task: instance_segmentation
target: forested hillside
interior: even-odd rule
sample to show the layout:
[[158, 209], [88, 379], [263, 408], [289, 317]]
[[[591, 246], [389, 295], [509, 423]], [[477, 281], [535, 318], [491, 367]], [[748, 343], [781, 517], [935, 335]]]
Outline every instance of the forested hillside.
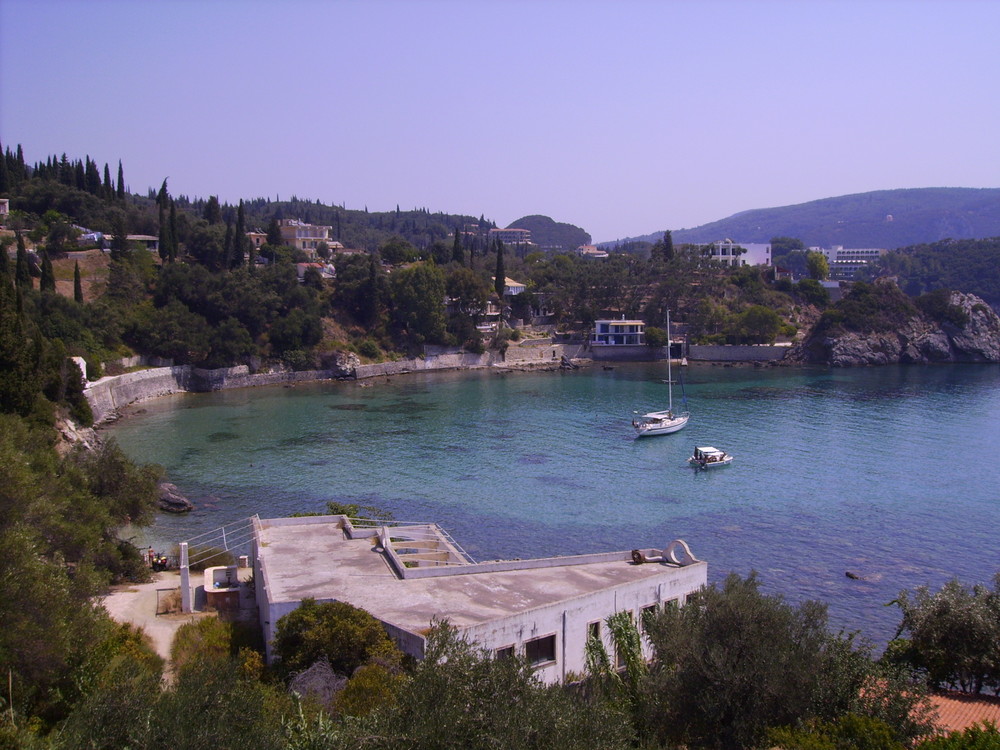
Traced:
[[532, 234], [532, 242], [544, 249], [565, 252], [572, 252], [582, 245], [587, 245], [591, 243], [591, 237], [585, 230], [570, 224], [556, 222], [547, 216], [533, 215], [523, 217], [511, 223], [508, 228], [529, 229]]
[[[962, 239], [1000, 236], [1000, 189], [942, 188], [924, 188], [877, 191], [823, 199], [790, 206], [748, 210], [723, 219], [693, 228], [672, 228], [675, 242], [705, 243], [730, 238], [738, 242], [755, 243], [767, 242], [774, 236], [798, 237], [807, 247], [839, 245], [858, 248], [877, 247], [892, 249], [951, 238]], [[652, 242], [660, 238], [662, 231], [653, 234], [630, 239]]]
[[866, 275], [869, 279], [884, 275], [896, 276], [899, 284], [908, 294], [917, 295], [943, 288], [953, 289], [976, 294], [996, 309], [1000, 309], [1000, 236], [986, 239], [946, 240], [902, 248], [897, 252], [884, 254], [880, 260]]

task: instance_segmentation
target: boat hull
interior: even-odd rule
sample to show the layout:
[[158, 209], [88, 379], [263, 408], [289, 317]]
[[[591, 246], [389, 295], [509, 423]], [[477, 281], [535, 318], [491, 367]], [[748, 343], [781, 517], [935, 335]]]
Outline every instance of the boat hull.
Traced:
[[[669, 434], [674, 433], [684, 428], [688, 422], [689, 416], [687, 413], [673, 417], [668, 417], [658, 418], [657, 422], [645, 421], [640, 421], [635, 426], [637, 438]], [[650, 415], [645, 415], [648, 420]]]

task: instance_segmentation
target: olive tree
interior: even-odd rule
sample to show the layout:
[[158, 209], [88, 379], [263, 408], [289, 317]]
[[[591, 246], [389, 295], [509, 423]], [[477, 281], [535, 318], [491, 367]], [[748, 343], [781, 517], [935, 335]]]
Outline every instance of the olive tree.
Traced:
[[[976, 694], [988, 689], [1000, 694], [1000, 574], [996, 574], [992, 589], [984, 586], [967, 587], [956, 580], [949, 581], [937, 592], [933, 593], [926, 587], [921, 587], [912, 592], [902, 591], [895, 601], [903, 613], [895, 639], [890, 646], [888, 657], [922, 670], [932, 688], [949, 687]], [[899, 637], [904, 634], [909, 637], [904, 640]]]

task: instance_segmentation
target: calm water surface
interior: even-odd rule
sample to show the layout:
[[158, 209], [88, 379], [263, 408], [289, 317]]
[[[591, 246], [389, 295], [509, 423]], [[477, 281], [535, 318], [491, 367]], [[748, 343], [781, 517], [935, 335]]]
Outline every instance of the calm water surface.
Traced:
[[[831, 623], [883, 642], [893, 635], [899, 611], [885, 605], [902, 589], [958, 578], [966, 583], [987, 582], [1000, 568], [1000, 368], [991, 365], [823, 370], [685, 367], [684, 377], [691, 422], [675, 435], [635, 440], [629, 423], [633, 410], [665, 409], [667, 392], [659, 365], [629, 365], [567, 373], [443, 373], [404, 376], [362, 387], [360, 383], [329, 383], [174, 396], [148, 402], [108, 431], [133, 458], [165, 465], [169, 478], [199, 506], [188, 516], [161, 515], [146, 539], [159, 547], [259, 513], [263, 518], [324, 509], [328, 500], [370, 503], [391, 511], [399, 520], [438, 521], [478, 560], [665, 546], [673, 538], [684, 538], [717, 581], [729, 571], [758, 571], [766, 588], [795, 602], [814, 597], [830, 604]], [[730, 467], [698, 473], [684, 463], [695, 444], [721, 446], [736, 457]]]

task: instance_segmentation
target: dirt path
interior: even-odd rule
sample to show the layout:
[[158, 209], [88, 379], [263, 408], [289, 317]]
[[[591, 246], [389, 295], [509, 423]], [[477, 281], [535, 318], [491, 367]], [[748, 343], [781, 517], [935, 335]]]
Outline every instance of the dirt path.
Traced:
[[175, 634], [180, 626], [206, 616], [214, 616], [214, 613], [201, 612], [170, 614], [157, 614], [158, 599], [162, 602], [171, 591], [179, 592], [180, 584], [179, 572], [174, 571], [154, 573], [153, 582], [142, 584], [132, 584], [114, 588], [110, 594], [103, 599], [103, 605], [113, 619], [119, 622], [127, 622], [142, 628], [149, 637], [156, 652], [166, 660], [169, 660], [171, 646]]

